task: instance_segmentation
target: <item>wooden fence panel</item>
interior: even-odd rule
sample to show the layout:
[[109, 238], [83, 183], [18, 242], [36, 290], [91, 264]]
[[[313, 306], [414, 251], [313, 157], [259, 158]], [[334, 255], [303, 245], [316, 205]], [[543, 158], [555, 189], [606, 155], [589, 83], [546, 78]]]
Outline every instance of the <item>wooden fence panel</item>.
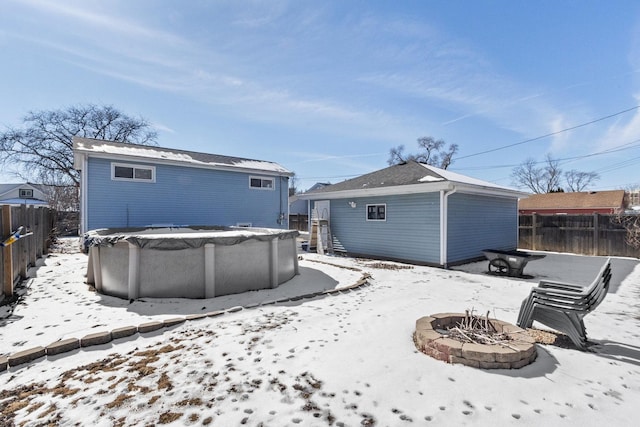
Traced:
[[47, 253], [47, 248], [50, 243], [50, 234], [53, 227], [54, 211], [48, 208], [22, 205], [18, 206], [4, 205], [0, 207], [2, 211], [0, 218], [0, 241], [4, 241], [21, 226], [25, 228], [23, 234], [30, 232], [34, 233], [24, 237], [7, 246], [0, 248], [0, 299], [13, 296], [13, 287], [18, 280], [27, 278], [29, 268], [35, 266], [38, 258]]
[[[0, 265], [2, 265], [2, 275], [0, 276], [0, 280], [2, 283], [0, 297], [6, 294], [10, 294], [12, 291], [13, 275], [13, 269], [12, 251], [7, 247], [2, 247], [0, 251]], [[0, 231], [2, 240], [11, 233], [11, 206], [1, 206], [1, 214], [0, 219], [1, 223]]]
[[585, 215], [533, 215], [519, 215], [519, 247], [524, 249], [572, 253], [589, 255], [612, 256], [640, 257], [640, 249], [634, 248], [626, 243], [625, 239], [627, 231], [617, 220], [617, 215], [605, 215], [601, 214]]
[[308, 231], [308, 214], [289, 214], [289, 229], [294, 230], [302, 231], [304, 232]]

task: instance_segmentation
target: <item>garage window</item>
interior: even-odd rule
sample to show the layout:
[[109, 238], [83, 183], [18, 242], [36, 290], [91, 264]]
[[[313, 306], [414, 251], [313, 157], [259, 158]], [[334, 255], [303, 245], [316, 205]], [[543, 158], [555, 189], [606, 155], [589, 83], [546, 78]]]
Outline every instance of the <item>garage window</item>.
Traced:
[[112, 179], [115, 180], [148, 182], [155, 182], [155, 167], [151, 166], [147, 166], [127, 164], [112, 163]]
[[269, 177], [262, 177], [250, 176], [250, 188], [254, 189], [273, 190], [274, 188], [274, 179]]
[[371, 204], [373, 205], [368, 205], [366, 210], [367, 214], [367, 221], [386, 221], [386, 204]]

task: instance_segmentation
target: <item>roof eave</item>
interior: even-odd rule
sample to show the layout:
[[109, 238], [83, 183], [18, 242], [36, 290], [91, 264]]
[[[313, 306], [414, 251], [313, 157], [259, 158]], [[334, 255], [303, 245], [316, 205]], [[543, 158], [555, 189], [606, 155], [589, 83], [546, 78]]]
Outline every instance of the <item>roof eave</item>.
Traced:
[[434, 182], [364, 189], [357, 189], [338, 191], [332, 191], [305, 193], [299, 194], [299, 198], [305, 200], [341, 199], [345, 198], [368, 197], [428, 193], [457, 189], [458, 192], [470, 194], [490, 195], [496, 197], [517, 198], [524, 197], [529, 194], [519, 191], [506, 189], [476, 186], [448, 181]]
[[295, 174], [287, 170], [281, 171], [267, 169], [249, 168], [233, 165], [229, 165], [204, 163], [195, 163], [166, 159], [129, 154], [106, 153], [78, 147], [74, 145], [74, 168], [79, 170], [81, 167], [81, 156], [124, 161], [134, 161], [146, 163], [154, 163], [194, 168], [240, 172], [253, 173], [257, 173], [270, 176], [282, 176], [291, 177]]

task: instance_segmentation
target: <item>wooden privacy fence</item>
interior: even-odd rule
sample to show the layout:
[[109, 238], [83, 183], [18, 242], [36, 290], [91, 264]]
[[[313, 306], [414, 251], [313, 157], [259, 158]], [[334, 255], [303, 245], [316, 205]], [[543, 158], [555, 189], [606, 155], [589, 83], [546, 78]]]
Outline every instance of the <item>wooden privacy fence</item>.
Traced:
[[305, 232], [308, 231], [308, 214], [289, 214], [289, 230], [296, 230]]
[[524, 249], [605, 256], [620, 256], [640, 258], [640, 250], [626, 243], [627, 229], [620, 223], [618, 215], [597, 214], [589, 215], [552, 215], [524, 214], [519, 216], [519, 247]]
[[24, 227], [22, 234], [33, 233], [15, 241], [11, 244], [0, 247], [0, 281], [1, 285], [0, 300], [4, 297], [12, 297], [14, 292], [14, 285], [21, 279], [27, 278], [28, 268], [36, 265], [36, 260], [46, 254], [50, 241], [50, 236], [55, 218], [55, 212], [49, 208], [22, 205], [18, 206], [2, 205], [0, 220], [0, 242], [3, 242], [20, 227]]

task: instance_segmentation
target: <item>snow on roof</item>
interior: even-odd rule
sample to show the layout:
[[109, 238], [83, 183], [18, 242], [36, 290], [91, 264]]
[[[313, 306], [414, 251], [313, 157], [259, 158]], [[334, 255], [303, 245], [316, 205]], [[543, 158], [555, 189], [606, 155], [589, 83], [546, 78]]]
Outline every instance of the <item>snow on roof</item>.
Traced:
[[422, 182], [430, 182], [443, 180], [458, 183], [484, 187], [508, 190], [514, 190], [510, 188], [502, 186], [486, 181], [453, 172], [448, 170], [442, 169], [422, 163], [419, 163], [426, 169], [442, 177], [441, 179], [428, 175], [420, 180]]
[[163, 161], [186, 163], [196, 166], [219, 167], [226, 168], [230, 167], [276, 173], [284, 175], [293, 175], [289, 170], [274, 162], [211, 154], [159, 147], [117, 142], [85, 138], [73, 137], [74, 151], [92, 154], [105, 154], [145, 159], [151, 159]]
[[437, 177], [429, 175], [424, 177], [419, 180], [421, 182], [433, 182], [442, 181], [445, 179]]
[[316, 199], [328, 194], [339, 194], [345, 197], [354, 197], [366, 190], [370, 196], [373, 192], [378, 195], [387, 194], [400, 194], [400, 192], [421, 192], [438, 191], [448, 188], [448, 183], [457, 184], [467, 192], [475, 192], [512, 197], [519, 197], [525, 194], [517, 190], [431, 166], [414, 161], [407, 162], [398, 164], [335, 184], [307, 192], [299, 197], [303, 199]]
[[39, 199], [27, 198], [13, 198], [9, 199], [0, 199], [0, 204], [17, 205], [24, 205], [22, 204], [31, 205], [46, 205], [49, 203], [47, 202]]

